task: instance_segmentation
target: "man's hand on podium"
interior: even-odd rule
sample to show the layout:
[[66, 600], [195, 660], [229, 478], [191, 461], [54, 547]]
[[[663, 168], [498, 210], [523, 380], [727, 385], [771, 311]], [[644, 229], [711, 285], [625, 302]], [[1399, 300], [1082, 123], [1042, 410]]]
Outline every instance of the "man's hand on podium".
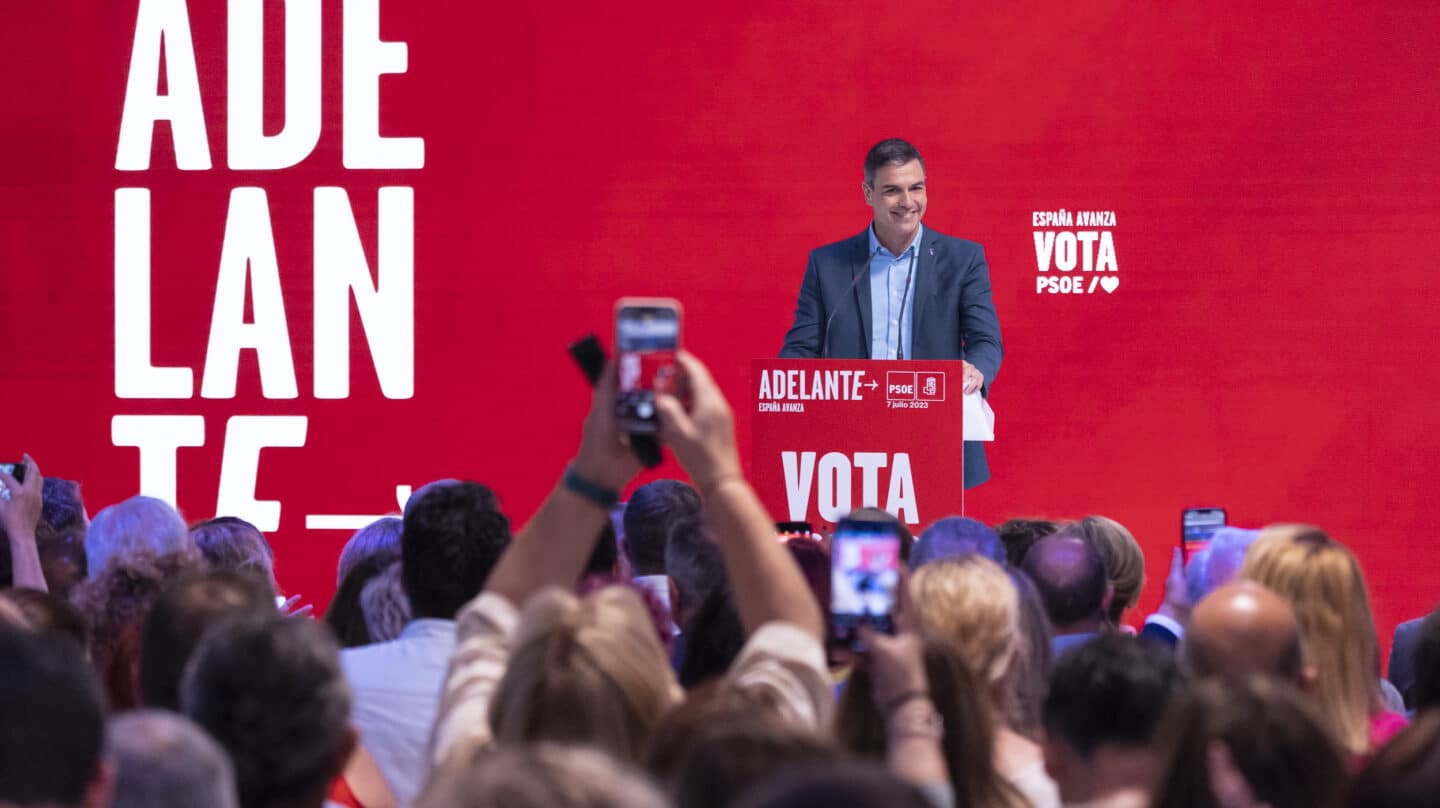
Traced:
[[966, 361], [962, 360], [963, 368], [963, 392], [968, 395], [980, 389], [984, 383], [984, 376], [975, 366]]

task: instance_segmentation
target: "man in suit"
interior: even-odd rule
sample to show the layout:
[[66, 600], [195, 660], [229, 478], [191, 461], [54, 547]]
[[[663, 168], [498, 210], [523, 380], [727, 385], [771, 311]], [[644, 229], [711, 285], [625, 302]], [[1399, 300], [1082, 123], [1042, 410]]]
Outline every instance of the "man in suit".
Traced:
[[[913, 145], [897, 138], [876, 143], [865, 158], [862, 190], [866, 204], [874, 210], [873, 223], [861, 234], [812, 250], [798, 297], [795, 316], [780, 353], [781, 358], [848, 358], [963, 360], [963, 391], [986, 394], [1000, 365], [1003, 349], [983, 248], [977, 243], [947, 236], [921, 226], [926, 206], [926, 177], [923, 159]], [[965, 487], [974, 487], [990, 478], [982, 443], [964, 443]]]

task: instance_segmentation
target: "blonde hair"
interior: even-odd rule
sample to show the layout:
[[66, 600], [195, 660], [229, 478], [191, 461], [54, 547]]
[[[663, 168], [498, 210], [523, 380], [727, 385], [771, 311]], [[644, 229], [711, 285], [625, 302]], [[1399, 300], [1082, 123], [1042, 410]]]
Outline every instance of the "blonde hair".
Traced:
[[622, 586], [609, 586], [580, 598], [556, 588], [536, 594], [523, 609], [506, 671], [490, 705], [490, 722], [500, 743], [526, 743], [545, 740], [588, 744], [634, 764], [640, 761], [648, 736], [666, 711], [680, 700], [682, 694], [640, 596]]
[[1113, 587], [1113, 595], [1107, 615], [1112, 623], [1118, 624], [1124, 611], [1137, 603], [1145, 582], [1145, 561], [1142, 549], [1132, 533], [1120, 523], [1103, 516], [1090, 515], [1060, 531], [1074, 533], [1091, 542], [1102, 558], [1107, 578]]
[[1367, 589], [1361, 568], [1351, 552], [1316, 526], [1285, 524], [1266, 527], [1248, 551], [1239, 578], [1258, 582], [1290, 600], [1294, 609], [1309, 659], [1317, 668], [1314, 695], [1331, 731], [1351, 752], [1364, 753], [1369, 747], [1370, 720], [1380, 706], [1378, 678], [1379, 651]]
[[996, 563], [979, 555], [968, 554], [923, 565], [911, 578], [910, 591], [920, 633], [925, 639], [954, 648], [976, 676], [988, 683], [993, 692], [1005, 677], [1015, 655], [1021, 633], [1019, 622], [1019, 595], [1005, 571]]

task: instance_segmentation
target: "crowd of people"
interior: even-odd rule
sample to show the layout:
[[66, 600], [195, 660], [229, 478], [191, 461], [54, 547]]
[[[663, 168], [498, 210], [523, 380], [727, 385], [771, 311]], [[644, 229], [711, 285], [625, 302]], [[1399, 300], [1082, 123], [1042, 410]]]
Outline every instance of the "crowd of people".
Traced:
[[[0, 805], [248, 808], [546, 806], [675, 806], [679, 808], [1172, 806], [1434, 806], [1440, 798], [1440, 611], [1404, 627], [1384, 677], [1365, 579], [1353, 553], [1319, 528], [1296, 524], [1220, 531], [1205, 551], [1172, 562], [1156, 614], [1131, 615], [1146, 585], [1141, 547], [1121, 524], [1097, 515], [1072, 522], [1016, 518], [993, 528], [962, 516], [939, 520], [912, 539], [902, 524], [904, 571], [892, 635], [863, 629], [855, 647], [837, 645], [826, 628], [831, 566], [825, 537], [777, 539], [776, 527], [741, 472], [730, 408], [701, 362], [680, 356], [686, 399], [658, 397], [660, 436], [690, 479], [653, 481], [613, 504], [641, 469], [615, 424], [612, 377], [597, 386], [575, 457], [518, 533], [492, 490], [477, 482], [441, 479], [416, 491], [399, 517], [384, 518], [354, 534], [338, 560], [336, 594], [322, 616], [278, 595], [270, 545], [253, 525], [227, 516], [189, 526], [167, 503], [138, 495], [88, 516], [76, 483], [45, 477], [28, 456], [23, 479], [2, 473], [0, 589]], [[869, 508], [854, 518], [894, 520]]]

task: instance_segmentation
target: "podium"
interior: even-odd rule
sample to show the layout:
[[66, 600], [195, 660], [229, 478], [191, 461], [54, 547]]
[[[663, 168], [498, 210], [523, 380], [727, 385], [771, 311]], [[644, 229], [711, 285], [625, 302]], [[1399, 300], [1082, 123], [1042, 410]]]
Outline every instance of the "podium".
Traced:
[[858, 507], [876, 506], [895, 514], [908, 525], [919, 526], [963, 510], [963, 362], [938, 360], [753, 359], [750, 389], [755, 396], [751, 417], [750, 478], [762, 501], [777, 521], [808, 521], [817, 529], [830, 526]]

